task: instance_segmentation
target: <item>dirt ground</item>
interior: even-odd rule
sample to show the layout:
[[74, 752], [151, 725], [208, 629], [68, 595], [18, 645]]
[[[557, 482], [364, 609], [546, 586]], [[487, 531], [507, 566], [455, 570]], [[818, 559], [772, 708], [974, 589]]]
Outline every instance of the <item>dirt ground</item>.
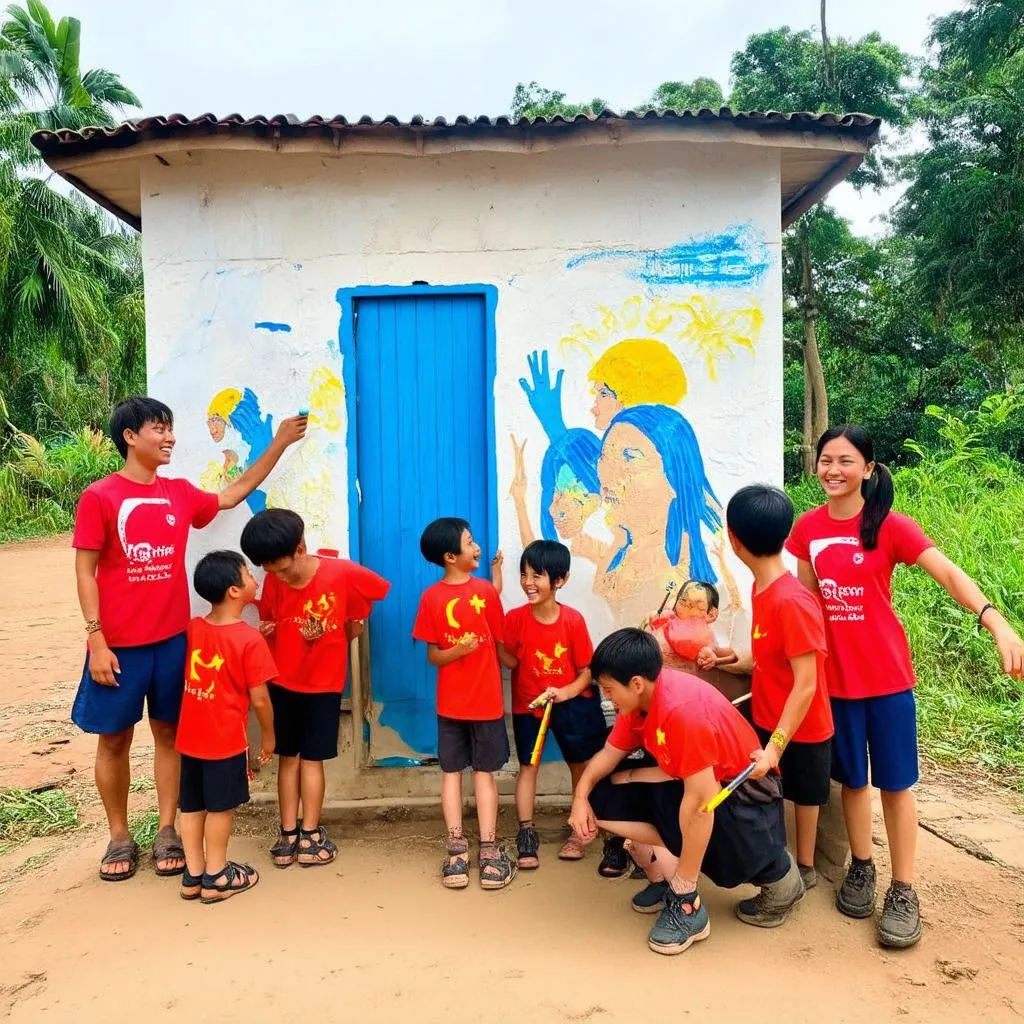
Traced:
[[[875, 946], [872, 922], [847, 920], [834, 910], [828, 882], [810, 892], [785, 928], [761, 932], [736, 921], [730, 909], [743, 891], [703, 890], [713, 923], [713, 937], [677, 958], [661, 958], [645, 948], [650, 922], [627, 906], [638, 883], [599, 880], [594, 850], [581, 865], [556, 861], [557, 819], [548, 822], [540, 872], [521, 874], [505, 892], [443, 891], [436, 877], [441, 854], [432, 823], [339, 824], [341, 857], [328, 869], [274, 871], [265, 852], [274, 824], [270, 810], [253, 807], [241, 816], [233, 854], [266, 869], [257, 891], [219, 906], [188, 905], [177, 898], [177, 881], [155, 878], [146, 859], [136, 879], [117, 885], [100, 883], [95, 870], [106, 839], [91, 782], [91, 744], [67, 720], [83, 650], [67, 539], [0, 548], [0, 786], [32, 787], [57, 782], [76, 799], [85, 825], [70, 835], [29, 842], [0, 857], [0, 1017], [13, 1021], [276, 1020], [459, 1022], [639, 1021], [643, 1019], [812, 1022], [1024, 1020], [1024, 820], [1013, 800], [979, 781], [955, 790], [956, 777], [935, 775], [921, 786], [920, 873], [926, 932], [917, 948], [899, 954]], [[134, 765], [140, 791], [131, 795], [137, 815], [154, 805], [143, 726]], [[502, 828], [509, 835], [513, 817], [505, 811]]]

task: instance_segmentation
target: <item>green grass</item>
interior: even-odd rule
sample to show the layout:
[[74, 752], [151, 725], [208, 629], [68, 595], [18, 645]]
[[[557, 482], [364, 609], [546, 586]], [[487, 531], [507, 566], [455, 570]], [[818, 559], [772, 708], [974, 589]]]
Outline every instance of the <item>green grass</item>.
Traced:
[[129, 793], [136, 793], [147, 792], [155, 790], [155, 779], [143, 776], [132, 779], [129, 788]]
[[[969, 762], [1017, 789], [1024, 790], [1024, 684], [1004, 676], [994, 643], [988, 632], [977, 633], [975, 616], [963, 610], [923, 570], [900, 567], [893, 578], [894, 605], [908, 635], [917, 676], [918, 725], [922, 750], [939, 762], [951, 765]], [[917, 466], [895, 472], [896, 509], [916, 519], [942, 552], [969, 574], [1019, 632], [1024, 628], [1024, 474], [1020, 467], [984, 452], [966, 462], [953, 463], [941, 453], [931, 453]], [[823, 501], [816, 479], [793, 484], [788, 490], [800, 512]]]
[[142, 850], [152, 847], [159, 830], [159, 814], [155, 811], [150, 811], [137, 818], [133, 819], [129, 822], [129, 829], [133, 838]]
[[24, 790], [4, 789], [0, 791], [0, 852], [4, 852], [16, 845], [33, 838], [52, 835], [76, 828], [79, 823], [77, 810], [63, 790], [51, 790], [37, 795]]

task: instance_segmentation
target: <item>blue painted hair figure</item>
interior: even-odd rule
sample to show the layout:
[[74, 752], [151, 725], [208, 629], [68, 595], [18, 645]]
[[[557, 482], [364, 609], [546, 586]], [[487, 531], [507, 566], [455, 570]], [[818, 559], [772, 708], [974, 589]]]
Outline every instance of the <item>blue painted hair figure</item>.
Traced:
[[[590, 512], [585, 511], [589, 496], [599, 496], [601, 488], [596, 467], [601, 447], [598, 438], [589, 430], [575, 428], [568, 430], [551, 443], [544, 456], [541, 468], [541, 533], [546, 540], [554, 540], [578, 533]], [[560, 497], [580, 504], [582, 519], [579, 524], [570, 526], [565, 520], [567, 513], [564, 509], [557, 511], [558, 522], [552, 512], [552, 507]]]

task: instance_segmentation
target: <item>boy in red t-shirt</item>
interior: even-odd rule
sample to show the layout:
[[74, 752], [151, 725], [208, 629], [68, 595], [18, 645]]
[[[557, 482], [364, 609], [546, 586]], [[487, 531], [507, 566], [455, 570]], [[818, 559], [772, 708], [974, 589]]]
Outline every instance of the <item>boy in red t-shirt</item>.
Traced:
[[[603, 696], [613, 702], [619, 715], [604, 748], [587, 764], [574, 795], [569, 822], [583, 841], [592, 839], [599, 828], [628, 838], [651, 883], [632, 899], [633, 909], [641, 913], [661, 913], [648, 938], [650, 949], [661, 954], [678, 954], [710, 934], [709, 916], [697, 891], [698, 875], [703, 872], [715, 884], [728, 889], [747, 882], [762, 887], [757, 897], [739, 902], [735, 913], [744, 922], [762, 927], [781, 926], [805, 892], [798, 870], [786, 848], [781, 786], [776, 775], [743, 783], [713, 812], [704, 809], [709, 801], [748, 766], [758, 738], [749, 724], [717, 689], [695, 676], [664, 668], [656, 639], [642, 629], [624, 628], [609, 635], [596, 647], [590, 668]], [[657, 761], [657, 767], [619, 770], [628, 754], [641, 745]]]
[[250, 704], [254, 710], [261, 729], [259, 764], [267, 763], [274, 746], [274, 723], [267, 685], [277, 672], [264, 637], [241, 619], [242, 610], [256, 597], [257, 583], [240, 554], [230, 551], [214, 551], [200, 559], [193, 576], [195, 591], [213, 607], [206, 617], [191, 620], [187, 635], [188, 656], [184, 680], [184, 692], [176, 740], [181, 762], [180, 791], [181, 829], [186, 861], [181, 890], [182, 899], [214, 903], [251, 889], [260, 879], [254, 867], [226, 859], [235, 808], [249, 801], [247, 724]]
[[819, 602], [784, 566], [781, 553], [793, 523], [793, 504], [782, 490], [760, 484], [739, 489], [727, 505], [726, 519], [731, 546], [753, 575], [751, 660], [752, 678], [751, 714], [763, 748], [753, 778], [781, 768], [784, 797], [795, 804], [797, 862], [806, 888], [816, 885], [814, 858], [819, 809], [828, 802], [830, 789], [831, 741], [834, 732], [825, 671], [826, 645], [824, 621]]
[[85, 732], [98, 734], [95, 779], [108, 819], [110, 840], [100, 864], [100, 878], [115, 883], [135, 875], [140, 851], [128, 828], [127, 806], [133, 733], [146, 705], [154, 744], [154, 770], [160, 827], [152, 849], [157, 875], [178, 876], [186, 868], [182, 843], [174, 827], [178, 801], [179, 764], [175, 746], [175, 731], [182, 700], [190, 603], [184, 557], [190, 529], [207, 526], [220, 510], [235, 508], [267, 477], [287, 447], [303, 437], [308, 420], [302, 415], [283, 420], [270, 446], [241, 476], [217, 495], [201, 491], [186, 480], [159, 475], [169, 463], [175, 443], [172, 410], [152, 397], [132, 396], [117, 404], [110, 417], [110, 437], [125, 461], [124, 467], [87, 487], [78, 504], [73, 540], [77, 589], [87, 637], [87, 658], [70, 717]]
[[304, 521], [297, 513], [284, 509], [270, 509], [257, 513], [245, 526], [239, 543], [248, 558], [267, 572], [259, 604], [260, 629], [268, 639], [280, 673], [270, 689], [276, 724], [280, 826], [278, 838], [271, 850], [274, 865], [283, 869], [297, 861], [303, 868], [330, 864], [338, 851], [320, 820], [325, 790], [324, 761], [337, 757], [341, 702], [347, 674], [350, 640], [361, 634], [373, 603], [386, 597], [391, 584], [370, 570], [349, 560], [311, 555], [306, 549]]
[[445, 576], [422, 594], [412, 636], [428, 645], [428, 662], [437, 668], [438, 757], [442, 772], [441, 801], [448, 837], [448, 855], [442, 868], [442, 883], [449, 888], [465, 888], [469, 883], [468, 844], [463, 833], [462, 772], [472, 767], [480, 837], [479, 878], [482, 889], [500, 889], [511, 883], [517, 866], [496, 840], [498, 793], [494, 775], [507, 761], [510, 753], [504, 715], [501, 673], [496, 646], [503, 641], [504, 616], [498, 592], [492, 584], [472, 575], [479, 567], [480, 551], [465, 520], [446, 516], [427, 525], [419, 544], [425, 560], [442, 568]]
[[[509, 612], [505, 618], [504, 641], [498, 652], [503, 663], [512, 670], [512, 701], [513, 727], [519, 766], [515, 797], [519, 827], [517, 839], [517, 864], [527, 870], [539, 867], [539, 839], [533, 819], [539, 765], [529, 764], [539, 731], [544, 708], [530, 704], [553, 702], [549, 728], [569, 768], [573, 789], [589, 759], [603, 747], [608, 728], [590, 677], [589, 664], [594, 650], [585, 621], [578, 611], [556, 601], [557, 593], [569, 579], [571, 559], [568, 547], [556, 541], [540, 540], [528, 544], [520, 559], [520, 581], [528, 603]], [[581, 860], [585, 849], [572, 832], [557, 855], [564, 860]]]

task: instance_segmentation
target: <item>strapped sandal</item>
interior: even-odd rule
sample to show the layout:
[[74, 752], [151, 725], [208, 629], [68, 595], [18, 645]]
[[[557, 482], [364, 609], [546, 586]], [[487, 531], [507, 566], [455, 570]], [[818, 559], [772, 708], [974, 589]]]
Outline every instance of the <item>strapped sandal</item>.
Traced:
[[188, 901], [193, 901], [200, 898], [203, 879], [203, 875], [193, 875], [188, 871], [187, 866], [182, 875], [182, 880], [180, 894], [181, 899]]
[[613, 836], [604, 840], [602, 859], [597, 869], [600, 876], [607, 879], [619, 879], [627, 877], [633, 864], [632, 859], [624, 848], [624, 838]]
[[[110, 840], [101, 861], [99, 873], [101, 879], [110, 882], [118, 882], [132, 878], [137, 871], [140, 849], [134, 839], [120, 841]], [[112, 872], [104, 869], [119, 863], [126, 863], [130, 865], [128, 870], [124, 872]]]
[[539, 866], [539, 835], [533, 823], [524, 823], [520, 825], [517, 837], [517, 868], [524, 870], [536, 870]]
[[465, 838], [452, 839], [448, 841], [447, 856], [442, 864], [442, 884], [448, 889], [462, 889], [467, 887], [469, 883], [469, 874], [468, 843]]
[[481, 888], [488, 890], [494, 890], [501, 889], [509, 885], [514, 878], [518, 870], [516, 861], [510, 858], [504, 846], [494, 842], [482, 842], [480, 846], [479, 865], [479, 876]]
[[[161, 829], [153, 843], [152, 854], [154, 862], [157, 866], [154, 872], [161, 877], [174, 877], [182, 874], [185, 869], [185, 852], [179, 835], [172, 825]], [[183, 863], [181, 867], [169, 869], [160, 869], [159, 862], [179, 860]]]
[[[329, 838], [326, 830], [322, 824], [311, 830], [300, 829], [297, 858], [300, 867], [310, 867], [331, 864], [337, 856], [337, 846]], [[320, 857], [321, 852], [326, 852], [328, 856]]]
[[297, 826], [290, 830], [285, 830], [282, 826], [279, 830], [278, 838], [270, 850], [274, 866], [280, 868], [286, 868], [297, 861], [299, 845], [299, 830]]
[[[259, 880], [259, 874], [252, 865], [228, 861], [223, 869], [215, 875], [204, 873], [201, 882], [202, 888], [201, 903], [206, 904], [218, 903], [228, 899], [237, 894], [247, 891], [255, 886]], [[209, 891], [212, 895], [206, 895]]]

